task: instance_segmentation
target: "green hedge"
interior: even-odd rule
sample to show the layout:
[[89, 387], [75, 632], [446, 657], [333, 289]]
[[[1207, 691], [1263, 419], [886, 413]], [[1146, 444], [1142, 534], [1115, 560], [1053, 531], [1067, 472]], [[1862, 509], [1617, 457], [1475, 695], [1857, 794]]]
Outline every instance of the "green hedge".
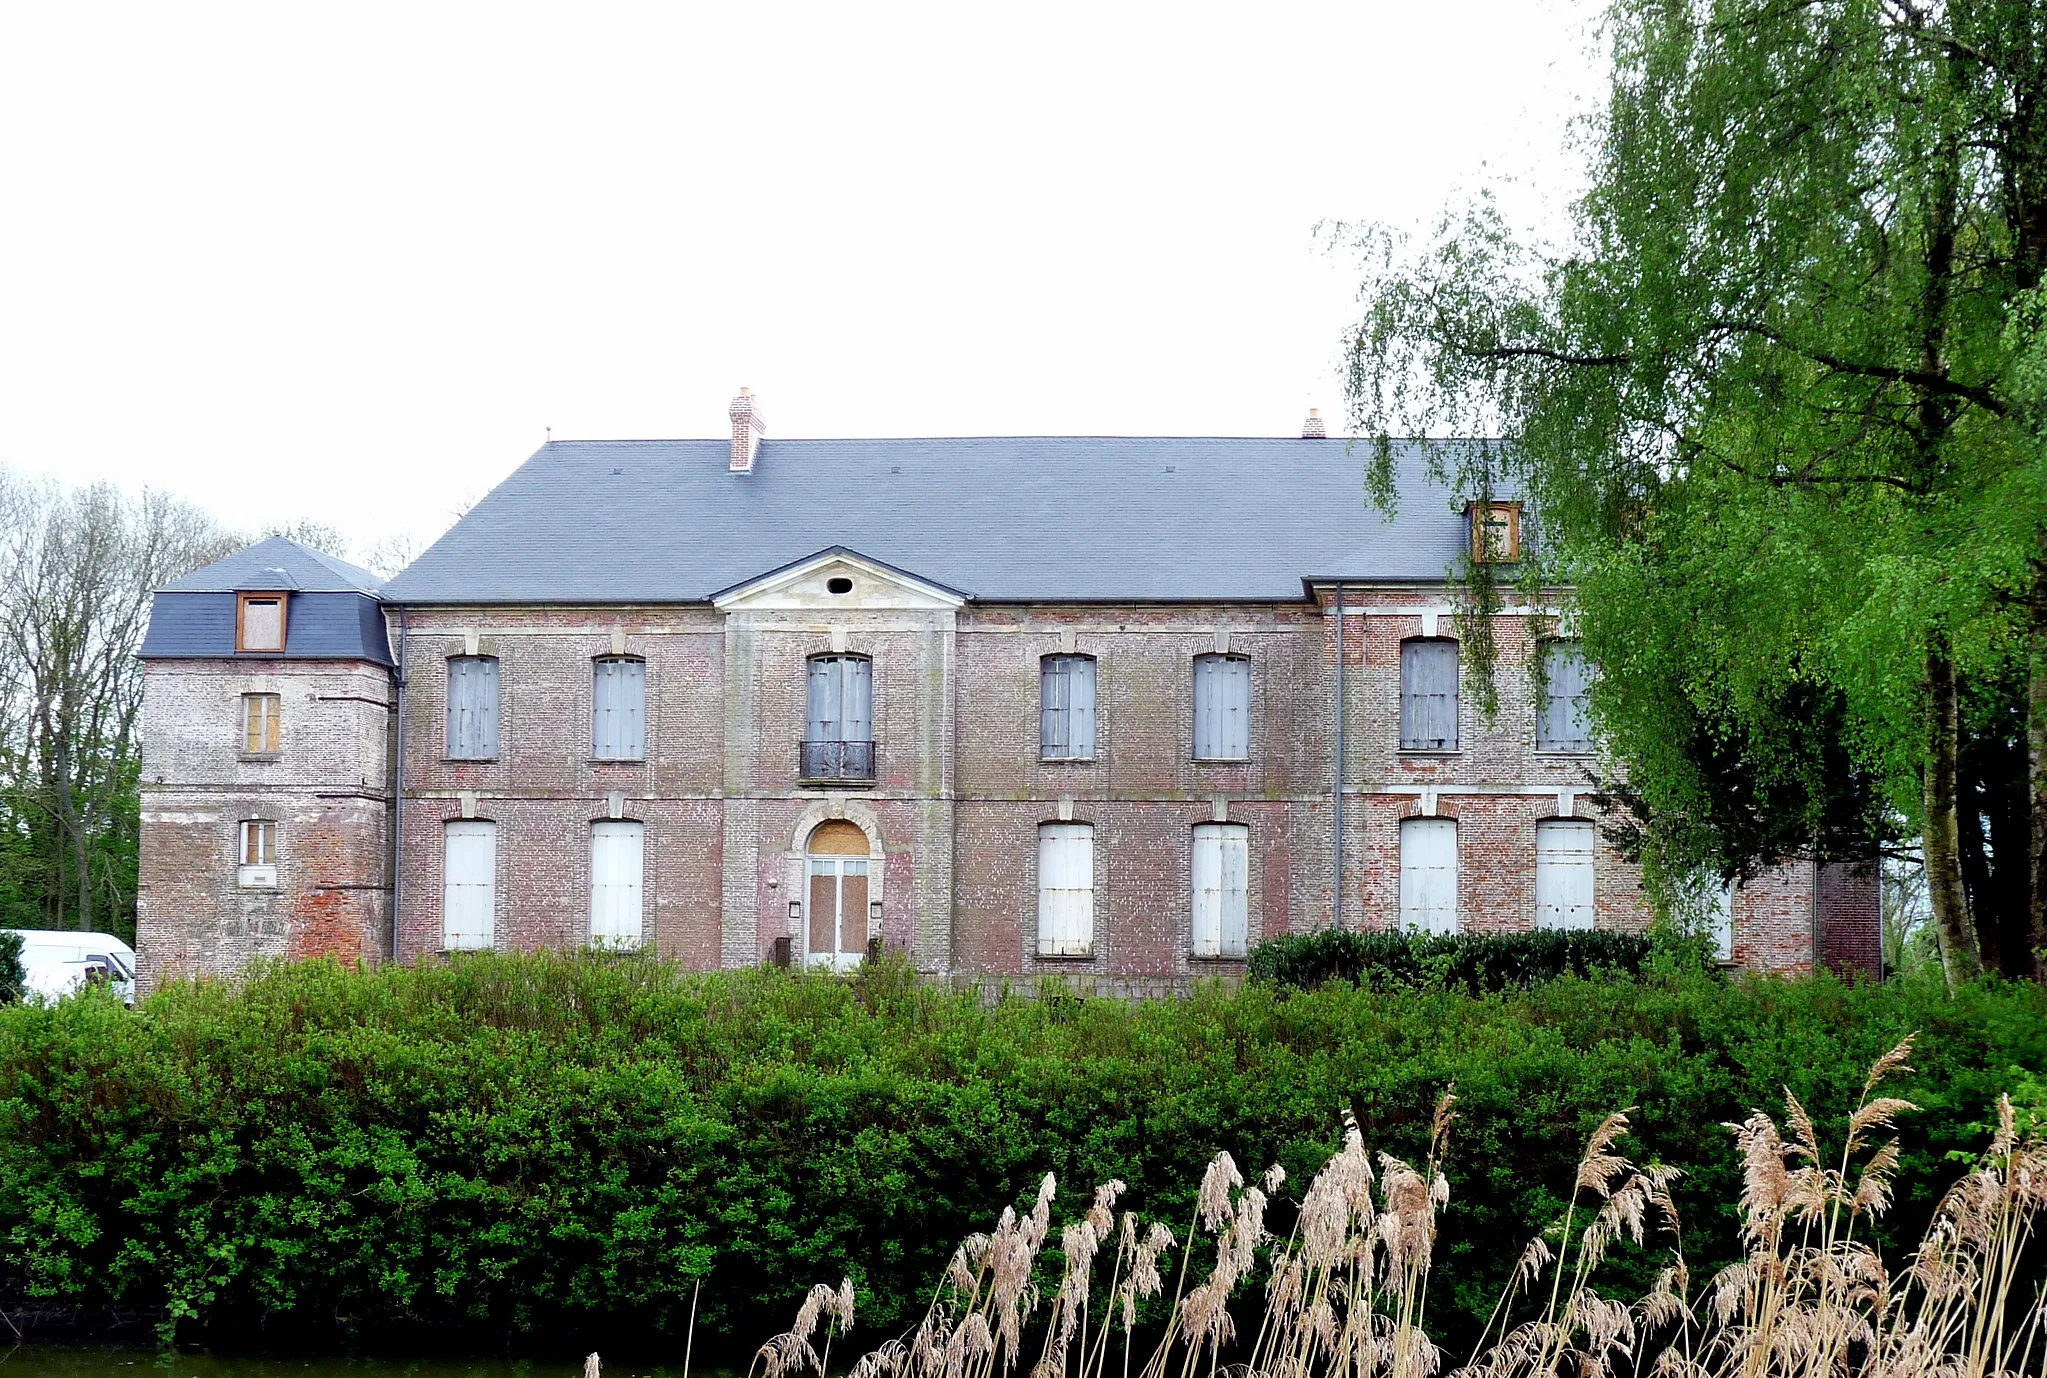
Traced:
[[[1598, 930], [1543, 930], [1495, 935], [1475, 934], [1437, 935], [1383, 930], [1324, 930], [1269, 939], [1252, 947], [1246, 967], [1251, 979], [1308, 989], [1334, 979], [1376, 987], [1438, 985], [1478, 994], [1521, 988], [1561, 976], [1640, 975], [1656, 948], [1649, 935]], [[1672, 946], [1671, 960], [1698, 962], [1683, 945]]]
[[1338, 1141], [1340, 1110], [1352, 1110], [1375, 1150], [1419, 1153], [1437, 1095], [1453, 1081], [1460, 1099], [1431, 1328], [1449, 1340], [1475, 1329], [1527, 1235], [1557, 1214], [1585, 1133], [1609, 1109], [1636, 1106], [1633, 1154], [1680, 1164], [1695, 1278], [1726, 1257], [1738, 1170], [1722, 1123], [1793, 1088], [1819, 1116], [1842, 1115], [1872, 1059], [1907, 1031], [1920, 1031], [1900, 1195], [1892, 1229], [1914, 1239], [1955, 1150], [1973, 1151], [1999, 1086], [2047, 1065], [2047, 1000], [2039, 989], [1733, 980], [1673, 969], [1626, 981], [1563, 978], [1481, 998], [1439, 988], [1201, 989], [1187, 999], [1132, 1006], [1090, 999], [980, 1000], [923, 986], [897, 966], [849, 979], [759, 971], [691, 975], [643, 958], [477, 955], [445, 964], [354, 972], [324, 962], [277, 967], [242, 985], [175, 985], [128, 1013], [103, 994], [0, 1011], [0, 1300], [168, 1307], [188, 1339], [279, 1337], [623, 1348], [674, 1343], [686, 1324], [692, 1282], [704, 1278], [701, 1331], [754, 1342], [783, 1325], [807, 1283], [850, 1275], [861, 1293], [858, 1342], [914, 1322], [953, 1244], [1053, 1170], [1069, 1208], [1110, 1176], [1131, 1183], [1126, 1204], [1183, 1228], [1202, 1165], [1220, 1148], [1249, 1168], [1278, 1159], [1301, 1185]]

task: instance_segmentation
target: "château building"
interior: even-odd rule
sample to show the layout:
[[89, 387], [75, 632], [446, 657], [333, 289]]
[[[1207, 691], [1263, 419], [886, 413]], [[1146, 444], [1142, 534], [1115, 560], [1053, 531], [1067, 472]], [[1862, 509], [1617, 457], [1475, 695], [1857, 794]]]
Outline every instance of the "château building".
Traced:
[[[162, 588], [145, 645], [139, 949], [146, 983], [177, 973], [231, 973], [260, 955], [412, 961], [453, 950], [595, 943], [653, 949], [700, 968], [780, 961], [845, 968], [880, 944], [937, 977], [966, 981], [1058, 974], [1106, 992], [1151, 995], [1234, 970], [1260, 938], [1336, 925], [1490, 932], [1647, 924], [1640, 878], [1600, 829], [1600, 758], [1583, 710], [1589, 673], [1548, 598], [1500, 610], [1497, 715], [1480, 716], [1456, 635], [1454, 573], [1482, 527], [1481, 553], [1516, 561], [1538, 524], [1514, 502], [1459, 506], [1412, 449], [1400, 453], [1393, 510], [1366, 502], [1360, 457], [1311, 418], [1298, 439], [1011, 437], [769, 441], [751, 395], [739, 396], [729, 439], [549, 442], [391, 581], [276, 537]], [[1877, 965], [1875, 874], [1795, 861], [1729, 894], [1718, 939], [1729, 962], [1758, 970]]]

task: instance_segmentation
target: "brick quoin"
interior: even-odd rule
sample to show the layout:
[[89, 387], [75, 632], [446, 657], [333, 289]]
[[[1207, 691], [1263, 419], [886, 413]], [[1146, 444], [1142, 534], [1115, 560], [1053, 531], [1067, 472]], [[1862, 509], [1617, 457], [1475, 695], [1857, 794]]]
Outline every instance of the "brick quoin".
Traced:
[[[405, 610], [403, 780], [392, 780], [394, 678], [380, 666], [336, 662], [152, 661], [145, 681], [141, 942], [148, 981], [174, 973], [234, 973], [259, 956], [427, 959], [443, 950], [444, 829], [466, 815], [498, 824], [495, 945], [519, 951], [588, 940], [591, 826], [615, 815], [645, 824], [644, 946], [696, 969], [770, 961], [784, 937], [800, 958], [805, 845], [820, 821], [851, 820], [872, 840], [880, 940], [935, 977], [982, 984], [1055, 975], [1106, 994], [1149, 997], [1241, 971], [1242, 962], [1192, 956], [1191, 853], [1195, 826], [1220, 817], [1247, 826], [1250, 940], [1328, 927], [1339, 882], [1346, 925], [1380, 929], [1398, 924], [1400, 821], [1427, 812], [1457, 821], [1460, 923], [1470, 932], [1522, 932], [1534, 924], [1536, 825], [1552, 817], [1600, 820], [1595, 760], [1537, 752], [1531, 659], [1554, 618], [1510, 610], [1497, 620], [1499, 712], [1487, 721], [1466, 682], [1457, 753], [1405, 753], [1398, 747], [1400, 642], [1412, 636], [1456, 634], [1445, 586], [1351, 587], [1344, 619], [1344, 874], [1333, 870], [1337, 616], [1329, 590], [1290, 604], [962, 605], [883, 588], [860, 606], [837, 606], [800, 588], [782, 604], [420, 607]], [[1791, 862], [1740, 887], [1734, 902], [1736, 964], [1757, 970], [1876, 969], [1875, 872]], [[805, 731], [808, 657], [837, 651], [872, 657], [877, 778], [871, 787], [808, 788], [797, 780], [797, 745]], [[1038, 827], [1067, 819], [1095, 828], [1095, 939], [1088, 957], [1038, 956]], [[1193, 760], [1193, 662], [1221, 648], [1251, 660], [1250, 756], [1239, 764]], [[1097, 756], [1087, 763], [1039, 760], [1040, 657], [1062, 652], [1097, 658]], [[591, 759], [592, 661], [621, 651], [646, 661], [646, 760]], [[447, 660], [472, 651], [498, 657], [501, 681], [498, 760], [446, 759]], [[1639, 875], [1601, 834], [1595, 859], [1596, 924], [1637, 931], [1651, 919]], [[260, 893], [236, 885], [235, 824], [256, 815], [280, 820], [280, 886]], [[238, 694], [259, 691], [285, 694], [285, 750], [276, 762], [240, 760]], [[393, 939], [390, 794], [402, 784]]]

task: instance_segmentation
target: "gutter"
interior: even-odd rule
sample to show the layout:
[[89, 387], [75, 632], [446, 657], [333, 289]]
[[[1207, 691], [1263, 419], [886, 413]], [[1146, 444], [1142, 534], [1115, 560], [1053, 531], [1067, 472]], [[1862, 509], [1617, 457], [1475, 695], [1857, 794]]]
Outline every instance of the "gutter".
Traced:
[[1332, 929], [1343, 929], [1344, 822], [1343, 777], [1345, 758], [1345, 588], [1341, 582], [1336, 587], [1336, 662], [1335, 751], [1333, 794], [1334, 878], [1332, 901]]
[[398, 609], [399, 627], [395, 703], [396, 716], [394, 759], [392, 774], [392, 819], [390, 853], [391, 877], [391, 897], [389, 961], [398, 962], [402, 883], [402, 834], [403, 776], [406, 719], [405, 698], [407, 683], [407, 609], [402, 606]]

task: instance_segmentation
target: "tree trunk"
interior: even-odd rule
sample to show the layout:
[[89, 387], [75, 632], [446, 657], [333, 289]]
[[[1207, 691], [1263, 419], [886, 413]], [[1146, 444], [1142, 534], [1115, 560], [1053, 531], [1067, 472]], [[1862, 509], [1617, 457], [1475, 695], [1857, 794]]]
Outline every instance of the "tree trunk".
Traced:
[[1947, 982], [1952, 986], [1980, 975], [1981, 965], [1973, 924], [1968, 910], [1961, 869], [1958, 806], [1959, 719], [1954, 667], [1943, 644], [1936, 639], [1927, 654], [1929, 758], [1924, 777], [1924, 859], [1932, 917]]
[[2030, 848], [2028, 925], [2031, 974], [2036, 981], [2047, 981], [2047, 961], [2042, 955], [2047, 948], [2047, 567], [2038, 568], [2029, 613], [2029, 629], [2032, 646], [2028, 690], [2028, 749], [2030, 824]]

